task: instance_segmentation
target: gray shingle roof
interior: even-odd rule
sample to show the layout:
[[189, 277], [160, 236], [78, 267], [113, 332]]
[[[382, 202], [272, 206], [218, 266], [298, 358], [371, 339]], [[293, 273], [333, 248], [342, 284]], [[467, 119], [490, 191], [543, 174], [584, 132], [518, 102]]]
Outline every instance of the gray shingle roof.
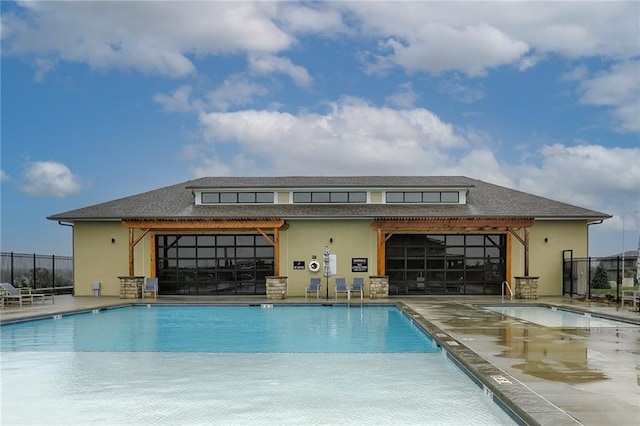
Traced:
[[[571, 205], [477, 180], [459, 176], [432, 176], [418, 177], [388, 176], [308, 177], [208, 177], [194, 180], [128, 197], [53, 215], [48, 219], [65, 221], [88, 220], [105, 220], [154, 218], [169, 219], [208, 218], [217, 219], [260, 218], [310, 218], [327, 217], [340, 218], [449, 217], [519, 217], [605, 219], [611, 217], [607, 214]], [[385, 190], [409, 188], [455, 188], [468, 189], [467, 204], [345, 204], [273, 204], [239, 205], [195, 205], [192, 190], [205, 189], [234, 189], [238, 188], [283, 190], [297, 188], [356, 188]]]

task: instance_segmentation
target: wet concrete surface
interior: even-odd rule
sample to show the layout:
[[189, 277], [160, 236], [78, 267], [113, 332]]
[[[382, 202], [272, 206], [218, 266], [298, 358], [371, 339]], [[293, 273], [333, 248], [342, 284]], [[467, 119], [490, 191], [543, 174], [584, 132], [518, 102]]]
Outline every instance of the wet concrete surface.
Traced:
[[[415, 300], [408, 303], [414, 310], [487, 361], [584, 425], [640, 425], [640, 327], [627, 323], [620, 323], [620, 327], [566, 328], [547, 327], [485, 310], [474, 305], [479, 301], [419, 301]], [[630, 321], [640, 321], [640, 314], [587, 304], [580, 305], [576, 302], [557, 298], [532, 302], [584, 310], [597, 315], [601, 314]]]
[[[558, 297], [526, 301], [520, 300], [506, 301], [493, 297], [468, 298], [412, 297], [366, 300], [362, 303], [394, 303], [402, 305], [451, 355], [453, 361], [473, 373], [487, 392], [493, 393], [500, 404], [503, 398], [507, 405], [521, 413], [523, 421], [530, 424], [553, 425], [573, 424], [626, 426], [640, 424], [640, 328], [632, 323], [640, 325], [640, 313], [622, 310], [615, 306]], [[282, 303], [291, 304], [314, 303], [346, 303], [346, 300], [322, 300], [295, 298], [274, 301], [257, 297], [171, 298], [125, 300], [114, 297], [85, 297], [57, 296], [53, 304], [29, 306], [11, 306], [0, 309], [0, 321], [4, 323], [25, 319], [134, 303]], [[482, 309], [481, 304], [506, 305], [523, 303], [556, 306], [624, 320], [619, 327], [570, 328], [547, 327]], [[503, 379], [510, 383], [500, 383]]]

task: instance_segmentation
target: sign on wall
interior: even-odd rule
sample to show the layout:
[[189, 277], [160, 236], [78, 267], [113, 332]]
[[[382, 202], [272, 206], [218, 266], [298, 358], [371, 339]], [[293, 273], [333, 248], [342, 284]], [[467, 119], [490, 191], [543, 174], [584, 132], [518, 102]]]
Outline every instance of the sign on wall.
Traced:
[[305, 261], [293, 261], [293, 270], [304, 270], [305, 268]]
[[352, 272], [368, 272], [368, 259], [366, 258], [352, 258]]

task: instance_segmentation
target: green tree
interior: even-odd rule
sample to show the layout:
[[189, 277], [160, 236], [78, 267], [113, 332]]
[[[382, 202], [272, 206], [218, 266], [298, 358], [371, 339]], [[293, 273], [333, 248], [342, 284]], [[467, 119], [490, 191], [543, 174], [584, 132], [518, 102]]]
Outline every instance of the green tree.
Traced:
[[606, 268], [601, 262], [595, 270], [592, 278], [591, 287], [593, 289], [606, 289], [610, 288], [608, 274]]

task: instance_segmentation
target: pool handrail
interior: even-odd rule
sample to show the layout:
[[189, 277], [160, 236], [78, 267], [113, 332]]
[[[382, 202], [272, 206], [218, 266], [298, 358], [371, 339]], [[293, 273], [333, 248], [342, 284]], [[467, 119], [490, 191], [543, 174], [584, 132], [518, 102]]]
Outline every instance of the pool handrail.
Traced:
[[508, 282], [506, 280], [502, 282], [501, 287], [501, 299], [502, 303], [504, 303], [505, 293], [505, 286], [508, 288], [509, 292], [509, 300], [512, 300], [513, 298], [513, 292]]

